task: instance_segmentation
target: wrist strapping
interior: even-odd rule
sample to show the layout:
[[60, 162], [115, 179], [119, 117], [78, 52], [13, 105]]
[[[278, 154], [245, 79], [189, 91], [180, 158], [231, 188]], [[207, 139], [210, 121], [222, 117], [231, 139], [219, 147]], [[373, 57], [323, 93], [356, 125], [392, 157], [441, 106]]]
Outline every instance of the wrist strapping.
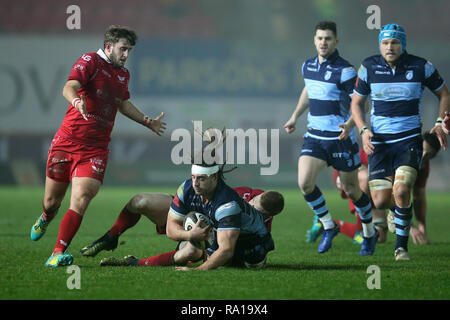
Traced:
[[363, 126], [360, 130], [359, 132], [360, 136], [362, 136], [364, 132], [368, 130], [368, 127], [367, 126]]
[[152, 123], [153, 119], [149, 118], [151, 117], [145, 116], [144, 117], [144, 124], [146, 127], [150, 127], [151, 123]]
[[78, 98], [74, 98], [71, 103], [72, 105], [72, 106], [76, 107], [77, 104], [81, 102], [81, 99], [77, 97]]

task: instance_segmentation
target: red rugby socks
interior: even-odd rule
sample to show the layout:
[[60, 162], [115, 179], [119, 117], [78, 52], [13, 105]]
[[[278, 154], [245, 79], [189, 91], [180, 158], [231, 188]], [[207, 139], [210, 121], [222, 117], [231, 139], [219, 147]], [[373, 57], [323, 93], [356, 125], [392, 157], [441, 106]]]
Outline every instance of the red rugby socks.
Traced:
[[127, 211], [127, 206], [125, 206], [120, 213], [118, 218], [113, 226], [108, 232], [110, 235], [115, 236], [119, 236], [128, 229], [132, 227], [138, 222], [141, 217], [141, 215], [136, 213], [133, 213], [128, 210]]
[[82, 222], [83, 216], [74, 211], [69, 209], [64, 216], [61, 222], [60, 226], [57, 241], [53, 253], [60, 252], [64, 252], [70, 244], [73, 238], [77, 232]]

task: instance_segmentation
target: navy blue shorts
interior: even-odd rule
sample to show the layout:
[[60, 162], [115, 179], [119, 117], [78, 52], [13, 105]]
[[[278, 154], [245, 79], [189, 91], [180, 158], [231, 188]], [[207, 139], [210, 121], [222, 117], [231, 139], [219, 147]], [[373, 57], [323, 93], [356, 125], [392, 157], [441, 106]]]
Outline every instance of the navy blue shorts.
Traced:
[[317, 158], [325, 161], [327, 165], [332, 167], [339, 171], [348, 172], [354, 171], [360, 167], [361, 163], [358, 145], [349, 138], [344, 140], [322, 140], [310, 137], [305, 137], [301, 153], [301, 156], [305, 155]]
[[395, 143], [375, 144], [374, 152], [368, 156], [369, 170], [369, 180], [379, 179], [390, 176], [394, 177], [396, 169], [401, 166], [409, 166], [418, 170], [420, 166], [423, 148], [421, 135], [410, 139], [400, 141]]
[[[268, 233], [264, 236], [250, 235], [240, 235], [237, 241], [233, 258], [230, 265], [236, 267], [245, 267], [245, 263], [252, 264], [256, 264], [264, 260], [268, 252], [274, 250], [274, 242], [272, 237], [270, 233]], [[211, 246], [206, 250], [207, 254], [210, 255], [218, 249], [217, 239], [215, 239]]]

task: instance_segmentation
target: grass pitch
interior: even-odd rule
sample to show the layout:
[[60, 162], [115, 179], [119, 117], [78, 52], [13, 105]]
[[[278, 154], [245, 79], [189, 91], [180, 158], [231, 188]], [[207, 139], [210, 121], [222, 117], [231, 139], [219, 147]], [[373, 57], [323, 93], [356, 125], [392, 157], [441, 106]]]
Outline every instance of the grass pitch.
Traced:
[[[226, 267], [208, 272], [180, 272], [171, 267], [99, 267], [99, 261], [106, 256], [122, 257], [129, 254], [142, 258], [175, 249], [176, 243], [162, 235], [157, 235], [153, 224], [143, 217], [135, 227], [125, 232], [118, 241], [123, 243], [114, 251], [101, 252], [96, 258], [84, 258], [78, 253], [82, 247], [104, 234], [113, 224], [124, 205], [134, 194], [145, 191], [174, 193], [176, 188], [170, 189], [115, 188], [103, 187], [91, 204], [80, 228], [68, 250], [74, 257], [74, 264], [80, 268], [80, 289], [68, 289], [67, 282], [71, 275], [66, 268], [48, 268], [44, 265], [54, 246], [62, 217], [68, 207], [69, 191], [58, 215], [50, 225], [45, 236], [37, 242], [31, 241], [29, 235], [31, 226], [40, 214], [43, 188], [0, 187], [1, 214], [0, 219], [0, 300], [30, 299], [57, 300], [108, 300], [112, 299], [179, 300], [247, 300], [350, 299], [422, 299], [445, 300], [450, 299], [450, 218], [449, 214], [450, 198], [448, 193], [432, 193], [428, 195], [428, 232], [432, 244], [425, 246], [414, 245], [410, 239], [409, 246], [410, 261], [394, 261], [393, 254], [395, 237], [390, 233], [386, 244], [378, 244], [374, 256], [358, 257], [359, 247], [342, 233], [334, 239], [333, 248], [325, 254], [317, 254], [318, 242], [311, 244], [305, 243], [305, 232], [312, 224], [313, 214], [297, 190], [280, 190], [285, 196], [286, 204], [284, 212], [275, 218], [273, 224], [273, 235], [277, 249], [269, 254], [265, 270], [243, 270]], [[328, 206], [334, 218], [352, 221], [356, 219], [348, 212], [348, 202], [341, 199], [337, 191], [324, 192]], [[380, 272], [380, 289], [368, 289], [367, 283], [371, 274], [366, 271], [370, 265], [378, 265]]]

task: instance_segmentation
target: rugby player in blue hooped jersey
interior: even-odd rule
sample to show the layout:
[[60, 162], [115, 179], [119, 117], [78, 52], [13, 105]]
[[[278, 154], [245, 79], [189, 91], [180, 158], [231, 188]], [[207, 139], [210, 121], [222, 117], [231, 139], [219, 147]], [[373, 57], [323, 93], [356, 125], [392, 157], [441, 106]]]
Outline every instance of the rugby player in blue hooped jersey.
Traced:
[[[191, 170], [191, 178], [181, 184], [172, 202], [167, 219], [166, 233], [169, 238], [178, 241], [186, 241], [174, 257], [175, 264], [183, 264], [189, 261], [197, 261], [203, 257], [204, 252], [192, 245], [189, 241], [202, 241], [208, 239], [211, 226], [202, 228], [199, 220], [195, 226], [187, 232], [184, 228], [183, 223], [184, 217], [191, 211], [202, 213], [208, 217], [214, 231], [213, 243], [206, 251], [207, 259], [194, 269], [199, 270], [208, 270], [231, 264], [237, 267], [262, 268], [265, 264], [267, 252], [274, 250], [274, 243], [271, 235], [265, 225], [263, 215], [247, 202], [235, 191], [224, 182], [222, 169], [220, 165], [193, 164]], [[192, 268], [179, 266], [176, 270], [192, 270]]]
[[297, 119], [309, 108], [307, 132], [304, 136], [304, 143], [298, 163], [298, 183], [304, 198], [324, 227], [323, 236], [318, 248], [318, 253], [324, 253], [331, 248], [333, 239], [339, 232], [339, 227], [334, 221], [328, 210], [323, 194], [316, 185], [317, 176], [320, 170], [327, 166], [333, 166], [338, 172], [344, 191], [353, 202], [362, 222], [364, 239], [359, 255], [373, 255], [378, 237], [378, 233], [374, 227], [372, 219], [372, 208], [370, 198], [360, 189], [358, 179], [358, 169], [361, 163], [358, 147], [353, 129], [354, 125], [350, 112], [350, 103], [357, 74], [355, 68], [340, 56], [336, 48], [338, 41], [335, 22], [324, 21], [318, 23], [315, 28], [314, 42], [318, 55], [314, 58], [308, 60], [301, 66], [305, 84], [297, 105], [292, 115], [283, 127], [289, 133], [294, 132]]
[[[442, 126], [442, 119], [450, 105], [450, 98], [448, 90], [438, 72], [432, 64], [425, 59], [406, 53], [406, 34], [404, 28], [397, 24], [389, 24], [382, 27], [379, 34], [379, 46], [381, 55], [375, 55], [368, 58], [363, 61], [359, 70], [351, 105], [352, 115], [361, 135], [364, 149], [368, 155], [369, 171], [369, 185], [375, 206], [380, 209], [388, 209], [393, 206], [392, 199], [395, 203], [395, 222], [397, 239], [394, 252], [394, 260], [409, 260], [407, 245], [408, 241], [412, 214], [411, 191], [414, 185], [420, 165], [422, 153], [421, 120], [421, 106], [420, 101], [425, 85], [437, 96], [440, 102], [439, 116], [434, 127], [431, 132], [436, 134], [443, 148], [447, 148], [447, 141]], [[371, 113], [371, 129], [365, 124], [363, 108], [369, 94], [372, 102]]]

